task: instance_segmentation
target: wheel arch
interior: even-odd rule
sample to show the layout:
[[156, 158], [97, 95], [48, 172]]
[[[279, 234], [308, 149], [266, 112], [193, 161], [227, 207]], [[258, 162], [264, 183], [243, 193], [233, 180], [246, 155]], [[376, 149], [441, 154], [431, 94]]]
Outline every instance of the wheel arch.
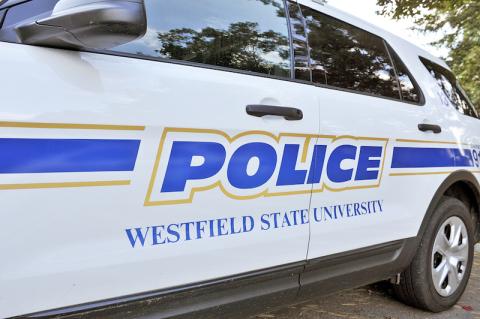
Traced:
[[465, 170], [461, 170], [453, 173], [446, 178], [437, 190], [430, 203], [423, 220], [417, 238], [422, 238], [428, 223], [434, 213], [436, 208], [441, 200], [443, 196], [449, 196], [457, 198], [466, 204], [473, 216], [476, 229], [476, 236], [475, 240], [476, 242], [480, 241], [480, 185], [473, 173]]

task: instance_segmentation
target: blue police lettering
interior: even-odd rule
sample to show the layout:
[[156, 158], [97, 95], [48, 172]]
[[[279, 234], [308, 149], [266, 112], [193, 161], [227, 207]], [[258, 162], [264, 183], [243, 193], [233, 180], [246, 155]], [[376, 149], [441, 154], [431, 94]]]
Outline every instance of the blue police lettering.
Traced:
[[330, 156], [327, 166], [327, 171], [328, 177], [332, 182], [337, 183], [349, 182], [352, 178], [353, 172], [353, 168], [347, 169], [342, 169], [341, 166], [342, 162], [347, 159], [354, 160], [356, 156], [356, 147], [352, 145], [341, 145], [334, 150]]
[[153, 247], [160, 247], [171, 244], [231, 236], [239, 236], [254, 232], [274, 231], [298, 227], [303, 227], [311, 222], [316, 223], [334, 222], [357, 217], [378, 215], [383, 212], [383, 200], [371, 200], [366, 201], [338, 204], [329, 206], [298, 209], [276, 212], [261, 213], [257, 214], [204, 220], [199, 220], [144, 227], [125, 229], [127, 238], [132, 248]]
[[313, 158], [308, 179], [308, 184], [314, 184], [319, 183], [321, 179], [322, 169], [324, 166], [327, 147], [326, 145], [315, 145], [314, 147]]
[[[228, 166], [228, 179], [232, 186], [241, 189], [249, 189], [258, 187], [263, 185], [272, 177], [277, 163], [277, 155], [275, 149], [270, 145], [263, 143], [249, 143], [240, 147], [233, 153]], [[247, 167], [250, 160], [255, 157], [259, 160], [259, 167], [256, 173], [252, 175], [247, 174]]]
[[295, 210], [284, 212], [267, 213], [260, 216], [261, 230], [265, 231], [267, 230], [297, 226], [304, 225], [309, 223], [308, 216], [308, 209], [301, 209], [299, 210]]
[[351, 218], [357, 216], [362, 216], [366, 215], [382, 213], [383, 211], [383, 200], [373, 200], [361, 202], [344, 204], [320, 207], [316, 207], [312, 208], [313, 219], [316, 223], [347, 218]]
[[251, 216], [243, 216], [241, 217], [229, 217], [207, 220], [190, 221], [181, 223], [174, 223], [166, 225], [159, 225], [142, 228], [134, 228], [125, 230], [128, 239], [132, 248], [139, 247], [164, 245], [203, 239], [244, 234], [252, 232], [255, 227], [255, 219]]
[[[225, 149], [221, 144], [206, 142], [174, 142], [171, 153], [170, 159], [163, 184], [162, 188], [162, 192], [174, 192], [183, 191], [188, 180], [203, 179], [213, 176], [221, 169], [224, 163], [226, 153]], [[200, 156], [204, 158], [204, 163], [199, 166], [192, 166], [192, 160], [194, 156]]]
[[[223, 135], [171, 132], [164, 143], [168, 145], [161, 154], [160, 165], [152, 182], [152, 190], [147, 197], [151, 196], [159, 203], [187, 203], [193, 200], [195, 193], [207, 191], [218, 187], [225, 195], [234, 199], [253, 198], [278, 193], [284, 195], [306, 193], [310, 192], [313, 186], [314, 191], [334, 190], [338, 191], [360, 187], [375, 187], [380, 184], [382, 165], [385, 155], [387, 139], [343, 137], [328, 137], [315, 139], [310, 135], [303, 136], [299, 134], [274, 138], [270, 135], [256, 132], [244, 134], [238, 139], [230, 140]], [[223, 234], [224, 225], [221, 221], [217, 233]], [[337, 214], [355, 214], [354, 208], [346, 212], [342, 211]], [[206, 227], [202, 223], [199, 227]]]
[[299, 152], [300, 146], [296, 145], [289, 144], [284, 146], [285, 147], [281, 164], [278, 178], [277, 183], [278, 186], [283, 185], [297, 185], [304, 184], [307, 173], [307, 170], [296, 170], [295, 167], [298, 161]]
[[360, 152], [359, 160], [357, 168], [355, 180], [374, 180], [378, 178], [379, 170], [381, 164], [380, 160], [382, 153], [382, 148], [380, 147], [366, 146], [362, 146]]

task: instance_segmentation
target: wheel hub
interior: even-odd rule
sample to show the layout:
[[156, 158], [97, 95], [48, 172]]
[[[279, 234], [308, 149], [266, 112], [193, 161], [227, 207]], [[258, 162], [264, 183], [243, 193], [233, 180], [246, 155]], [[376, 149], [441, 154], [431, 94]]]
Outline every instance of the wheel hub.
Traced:
[[459, 217], [449, 217], [442, 225], [439, 229], [434, 242], [432, 253], [432, 277], [435, 289], [442, 297], [447, 297], [455, 293], [459, 287], [465, 275], [469, 254], [468, 234], [464, 223]]

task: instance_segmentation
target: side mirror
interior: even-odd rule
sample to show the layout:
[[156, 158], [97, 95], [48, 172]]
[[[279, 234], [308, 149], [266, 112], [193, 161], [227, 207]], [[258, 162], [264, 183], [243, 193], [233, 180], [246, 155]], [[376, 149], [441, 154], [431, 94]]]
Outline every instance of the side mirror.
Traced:
[[36, 20], [31, 20], [16, 26], [16, 32], [21, 42], [27, 44], [76, 49], [109, 49], [132, 41], [146, 34], [147, 24], [143, 0], [59, 0], [52, 13], [49, 17]]

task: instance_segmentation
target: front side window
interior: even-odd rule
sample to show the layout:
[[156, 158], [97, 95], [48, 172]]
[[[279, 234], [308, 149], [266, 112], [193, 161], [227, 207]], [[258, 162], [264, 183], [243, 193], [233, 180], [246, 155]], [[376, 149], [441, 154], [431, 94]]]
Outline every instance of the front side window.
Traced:
[[389, 56], [385, 43], [380, 37], [302, 5], [302, 12], [307, 24], [308, 42], [310, 49], [310, 64], [312, 72], [312, 78], [314, 82], [345, 89], [353, 90], [395, 99], [401, 99], [394, 68]]
[[478, 117], [476, 112], [473, 106], [468, 99], [466, 95], [451, 73], [442, 67], [432, 62], [422, 58], [421, 60], [429, 72], [431, 76], [435, 79], [438, 86], [443, 94], [442, 99], [445, 104], [451, 105], [457, 109], [462, 114], [474, 117]]
[[116, 51], [151, 57], [171, 59], [205, 64], [261, 73], [276, 76], [289, 77], [291, 67], [288, 28], [284, 4], [282, 0], [153, 0], [145, 2], [148, 22], [148, 31], [143, 38], [115, 49]]

